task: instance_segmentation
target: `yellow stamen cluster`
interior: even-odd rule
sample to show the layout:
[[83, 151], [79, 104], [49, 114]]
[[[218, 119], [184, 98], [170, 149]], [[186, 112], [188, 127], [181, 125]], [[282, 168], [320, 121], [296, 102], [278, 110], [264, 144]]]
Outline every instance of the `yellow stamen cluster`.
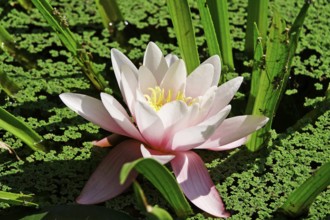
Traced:
[[146, 94], [144, 95], [150, 106], [157, 111], [164, 105], [172, 101], [179, 100], [184, 102], [188, 105], [192, 105], [195, 101], [192, 97], [185, 97], [185, 94], [181, 91], [178, 92], [174, 98], [173, 96], [173, 92], [172, 90], [168, 90], [166, 94], [164, 89], [159, 87], [159, 86], [154, 87], [156, 88], [149, 88], [151, 94], [149, 95]]

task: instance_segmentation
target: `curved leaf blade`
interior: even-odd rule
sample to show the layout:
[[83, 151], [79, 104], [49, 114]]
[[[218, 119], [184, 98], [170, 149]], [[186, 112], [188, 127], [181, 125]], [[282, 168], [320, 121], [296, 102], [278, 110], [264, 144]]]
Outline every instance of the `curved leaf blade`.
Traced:
[[150, 158], [142, 158], [126, 164], [122, 167], [120, 175], [120, 179], [121, 183], [124, 183], [128, 176], [130, 172], [134, 169], [138, 172], [146, 177], [161, 193], [164, 197], [170, 204], [176, 213], [180, 217], [184, 217], [193, 213], [190, 206], [182, 192], [177, 182], [174, 177], [168, 169], [164, 166], [159, 163], [155, 160]]

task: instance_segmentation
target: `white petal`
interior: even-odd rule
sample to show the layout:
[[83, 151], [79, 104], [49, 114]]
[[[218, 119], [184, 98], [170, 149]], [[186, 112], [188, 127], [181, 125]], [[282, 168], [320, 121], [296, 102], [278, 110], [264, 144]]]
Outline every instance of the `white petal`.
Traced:
[[165, 58], [166, 62], [168, 66], [169, 67], [174, 64], [178, 59], [179, 61], [179, 59], [176, 55], [170, 54], [168, 54]]
[[121, 86], [124, 98], [125, 101], [133, 117], [135, 115], [134, 112], [134, 106], [136, 98], [137, 83], [137, 79], [136, 76], [131, 69], [127, 66], [122, 66], [122, 77]]
[[213, 86], [217, 86], [219, 82], [221, 71], [221, 63], [220, 59], [218, 55], [215, 55], [209, 58], [201, 64], [212, 64], [214, 68], [214, 73], [212, 83], [211, 85]]
[[110, 95], [105, 93], [101, 93], [101, 98], [103, 103], [105, 107], [109, 113], [121, 128], [129, 134], [129, 136], [135, 139], [142, 141], [144, 141], [144, 140], [136, 127], [135, 127], [126, 111], [123, 107], [115, 98]]
[[178, 132], [174, 135], [173, 140], [171, 146], [172, 150], [177, 151], [184, 151], [189, 150], [195, 147], [196, 147], [206, 141], [215, 131], [218, 127], [225, 119], [229, 113], [232, 106], [228, 106], [225, 108], [220, 112], [214, 116], [199, 124], [195, 126], [184, 129]]
[[186, 76], [187, 74], [185, 64], [183, 60], [178, 60], [172, 65], [166, 73], [160, 85], [160, 87], [165, 89], [165, 91], [171, 90], [173, 92], [173, 96], [176, 96], [178, 91], [184, 92], [184, 90], [186, 83]]
[[175, 155], [166, 154], [162, 152], [155, 150], [151, 149], [147, 149], [142, 143], [141, 146], [141, 152], [144, 158], [152, 158], [158, 161], [159, 163], [164, 164], [165, 164], [171, 161], [175, 156]]
[[174, 102], [170, 102], [161, 107], [161, 108], [157, 113], [158, 115], [161, 119], [165, 129], [172, 126], [173, 125], [183, 118], [186, 114], [188, 110], [187, 106], [184, 102], [180, 101], [172, 101]]
[[191, 97], [195, 97], [204, 95], [204, 94], [211, 86], [213, 78], [214, 70], [213, 66], [210, 64], [199, 65], [187, 78], [186, 88], [185, 93], [186, 91], [186, 96]]
[[159, 84], [161, 82], [168, 68], [168, 67], [162, 52], [156, 44], [152, 42], [150, 42], [147, 47], [146, 50], [144, 57], [143, 64], [145, 66], [153, 73], [156, 80]]
[[162, 141], [163, 137], [164, 129], [164, 127], [161, 120], [158, 116], [155, 110], [151, 108], [147, 103], [137, 101], [136, 106], [136, 110], [135, 108], [136, 116], [136, 123], [141, 133], [144, 138], [148, 143], [150, 145], [154, 147], [158, 147]]
[[230, 150], [239, 147], [245, 143], [247, 139], [247, 137], [243, 137], [243, 138], [237, 140], [233, 142], [223, 145], [219, 144], [221, 143], [221, 139], [220, 138], [215, 140], [208, 140], [201, 145], [193, 149], [206, 149], [214, 151], [221, 151]]
[[213, 115], [219, 111], [229, 103], [232, 99], [239, 88], [243, 80], [243, 77], [237, 77], [223, 84], [219, 87], [217, 89], [215, 96], [215, 98], [209, 113], [208, 116], [212, 116]]
[[220, 139], [221, 145], [226, 145], [230, 143], [238, 140], [247, 136], [253, 132], [259, 129], [267, 123], [268, 119], [267, 117], [262, 116], [242, 115], [244, 116], [240, 116], [229, 118], [223, 121], [223, 122], [214, 133], [210, 138], [210, 140]]
[[138, 77], [138, 81], [139, 87], [143, 94], [148, 94], [150, 93], [149, 88], [153, 88], [157, 86], [158, 84], [154, 76], [150, 70], [146, 67], [145, 66], [141, 66], [139, 70]]
[[[112, 64], [117, 81], [118, 84], [120, 88], [121, 86], [121, 70], [123, 65], [125, 65], [129, 67], [137, 77], [137, 69], [133, 63], [122, 53], [119, 50], [115, 49], [111, 49], [111, 58]], [[121, 87], [120, 89], [122, 90]]]
[[68, 93], [64, 93], [60, 95], [61, 100], [71, 109], [83, 117], [87, 120], [95, 124], [108, 131], [115, 133], [126, 135], [126, 134], [110, 115], [100, 100], [81, 94]]

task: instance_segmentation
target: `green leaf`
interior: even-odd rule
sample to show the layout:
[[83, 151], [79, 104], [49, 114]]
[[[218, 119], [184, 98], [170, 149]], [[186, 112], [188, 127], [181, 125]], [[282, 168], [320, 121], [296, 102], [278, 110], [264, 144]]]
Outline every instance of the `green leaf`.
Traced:
[[222, 56], [221, 56], [223, 64], [224, 65], [222, 70], [224, 73], [228, 71], [232, 71], [235, 69], [234, 64], [232, 52], [232, 44], [230, 34], [229, 20], [228, 9], [228, 5], [227, 0], [207, 0], [207, 3], [209, 7], [217, 37]]
[[58, 9], [52, 7], [48, 1], [49, 0], [32, 0], [32, 2], [53, 29], [60, 39], [65, 47], [71, 52], [82, 69], [88, 78], [97, 89], [102, 91], [107, 88], [107, 84], [105, 80], [101, 74], [97, 72], [91, 60], [91, 56], [86, 50], [83, 45], [79, 44], [72, 32], [70, 31], [68, 22], [66, 16], [59, 12]]
[[45, 147], [43, 145], [43, 138], [25, 123], [14, 116], [2, 108], [0, 106], [0, 126], [20, 139], [25, 143], [32, 149], [36, 151], [46, 151]]
[[189, 74], [200, 64], [195, 37], [194, 29], [193, 28], [190, 10], [187, 0], [167, 0], [167, 3], [171, 18], [178, 43], [184, 61], [185, 61], [188, 73]]
[[149, 158], [142, 158], [125, 164], [122, 169], [120, 175], [120, 179], [121, 183], [124, 183], [132, 169], [136, 170], [147, 178], [160, 192], [169, 203], [179, 217], [184, 217], [192, 213], [190, 206], [182, 192], [177, 182], [169, 170], [164, 166], [159, 163], [153, 159]]
[[15, 193], [0, 191], [0, 201], [3, 202], [15, 205], [20, 205], [27, 206], [38, 207], [38, 204], [32, 202], [34, 198], [32, 195], [28, 195], [19, 193]]
[[282, 212], [291, 217], [297, 217], [307, 212], [309, 207], [318, 195], [330, 185], [330, 161], [322, 166], [310, 177], [290, 195], [286, 201], [281, 207], [278, 211]]

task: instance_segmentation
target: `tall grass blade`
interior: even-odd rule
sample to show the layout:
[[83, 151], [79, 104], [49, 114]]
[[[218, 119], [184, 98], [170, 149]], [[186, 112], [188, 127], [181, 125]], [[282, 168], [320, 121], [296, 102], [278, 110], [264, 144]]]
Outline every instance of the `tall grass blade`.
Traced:
[[5, 51], [9, 56], [11, 56], [25, 67], [29, 69], [34, 68], [37, 66], [35, 61], [32, 59], [30, 58], [33, 57], [28, 52], [18, 48], [13, 39], [15, 38], [4, 28], [0, 25], [0, 40], [1, 50]]
[[2, 88], [6, 94], [10, 96], [10, 97], [14, 97], [16, 93], [20, 90], [19, 86], [11, 79], [10, 79], [4, 71], [3, 73], [0, 69], [0, 88]]
[[[200, 15], [202, 24], [203, 26], [205, 36], [208, 47], [208, 51], [210, 56], [217, 55], [221, 58], [221, 53], [214, 26], [208, 5], [207, 6], [206, 0], [198, 0], [197, 2]], [[224, 74], [221, 74], [220, 83], [224, 83]], [[220, 59], [221, 61], [222, 63], [222, 59]]]
[[[296, 31], [294, 33], [287, 28], [285, 23], [281, 18], [279, 14], [275, 11], [271, 27], [266, 46], [266, 53], [263, 57], [262, 65], [255, 65], [254, 67], [261, 70], [255, 70], [261, 72], [258, 89], [253, 105], [252, 114], [257, 115], [264, 115], [270, 118], [269, 122], [261, 129], [252, 134], [247, 144], [248, 149], [251, 151], [256, 151], [261, 148], [263, 144], [265, 144], [268, 139], [268, 135], [271, 128], [273, 119], [285, 89], [290, 73], [291, 64], [298, 44], [299, 31], [307, 12], [307, 10], [310, 4], [307, 1], [297, 17], [298, 21], [294, 22], [297, 26], [295, 27]], [[251, 90], [250, 95], [254, 95], [255, 91]], [[249, 103], [248, 108], [253, 104]], [[249, 99], [253, 100], [253, 96]]]
[[167, 0], [167, 3], [170, 14], [174, 29], [177, 39], [181, 54], [186, 64], [187, 69], [189, 74], [200, 64], [198, 52], [196, 43], [195, 38], [195, 33], [193, 28], [191, 14], [189, 6], [187, 0]]
[[14, 116], [4, 109], [0, 107], [0, 127], [11, 133], [28, 145], [30, 148], [36, 151], [41, 151], [45, 152], [46, 150], [43, 144], [43, 138], [25, 123]]
[[116, 0], [95, 0], [100, 16], [101, 16], [104, 27], [111, 33], [113, 33], [115, 29], [115, 26], [120, 22], [124, 20]]
[[19, 193], [15, 193], [0, 191], [0, 201], [3, 202], [15, 205], [19, 205], [28, 206], [38, 207], [38, 204], [34, 203], [33, 201], [34, 197], [32, 195], [28, 195]]
[[247, 114], [251, 114], [255, 103], [255, 100], [257, 96], [259, 88], [260, 80], [260, 78], [262, 74], [262, 68], [265, 63], [264, 55], [263, 50], [263, 46], [262, 39], [258, 30], [256, 23], [255, 22], [254, 29], [254, 57], [252, 73], [249, 97], [247, 106], [246, 111]]
[[101, 74], [97, 72], [93, 64], [91, 59], [91, 55], [87, 52], [83, 45], [80, 44], [76, 39], [73, 33], [70, 31], [68, 22], [66, 16], [61, 13], [55, 8], [53, 8], [47, 0], [32, 0], [33, 3], [42, 15], [53, 29], [60, 39], [65, 47], [71, 52], [77, 62], [81, 67], [83, 71], [95, 87], [99, 90], [103, 91], [107, 87], [107, 83]]
[[165, 210], [157, 206], [152, 206], [148, 204], [147, 199], [141, 187], [136, 180], [133, 184], [134, 193], [137, 201], [137, 204], [139, 208], [142, 212], [146, 214], [146, 219], [155, 220], [171, 220], [173, 219], [169, 213]]
[[289, 196], [285, 203], [280, 207], [279, 211], [293, 218], [299, 217], [309, 211], [308, 209], [317, 196], [330, 185], [330, 162], [328, 162], [323, 165], [310, 177], [300, 186], [291, 194]]
[[230, 34], [229, 20], [228, 9], [228, 5], [227, 0], [207, 0], [207, 3], [209, 7], [214, 25], [220, 48], [222, 56], [223, 67], [222, 69], [224, 73], [228, 71], [232, 71], [235, 69], [234, 64], [232, 50], [232, 44]]
[[29, 9], [30, 11], [32, 7], [32, 3], [31, 0], [18, 0], [18, 1], [23, 8], [29, 11]]
[[245, 42], [245, 51], [248, 57], [252, 59], [254, 52], [254, 24], [256, 23], [257, 26], [262, 40], [263, 45], [265, 46], [268, 27], [268, 6], [269, 0], [249, 0], [248, 3], [247, 13], [248, 11], [247, 19], [247, 24]]

